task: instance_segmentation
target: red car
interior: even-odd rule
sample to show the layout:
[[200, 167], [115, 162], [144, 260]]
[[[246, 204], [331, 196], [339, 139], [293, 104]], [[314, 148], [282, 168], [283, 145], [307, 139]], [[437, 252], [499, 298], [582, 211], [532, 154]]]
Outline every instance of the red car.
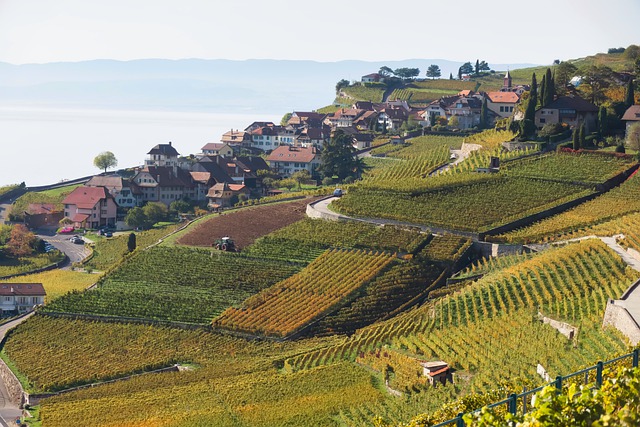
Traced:
[[67, 226], [60, 229], [59, 233], [71, 233], [75, 231], [75, 228], [71, 226]]

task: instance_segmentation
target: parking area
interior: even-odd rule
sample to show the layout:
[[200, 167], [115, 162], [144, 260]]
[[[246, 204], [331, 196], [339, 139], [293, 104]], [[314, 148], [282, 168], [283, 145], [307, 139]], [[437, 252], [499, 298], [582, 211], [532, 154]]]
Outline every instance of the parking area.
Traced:
[[[90, 254], [90, 250], [83, 244], [74, 243], [69, 240], [73, 235], [63, 234], [40, 234], [39, 232], [38, 237], [48, 242], [57, 249], [65, 253], [69, 258], [71, 264], [82, 261], [85, 258]], [[69, 268], [68, 264], [65, 268]]]

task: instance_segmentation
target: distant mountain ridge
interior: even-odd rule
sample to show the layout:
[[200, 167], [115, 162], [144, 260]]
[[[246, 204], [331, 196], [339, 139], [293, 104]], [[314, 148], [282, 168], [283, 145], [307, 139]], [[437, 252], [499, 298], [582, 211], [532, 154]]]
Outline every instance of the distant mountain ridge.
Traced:
[[[333, 100], [335, 84], [339, 79], [358, 80], [363, 75], [378, 71], [383, 65], [393, 69], [405, 67], [419, 68], [423, 78], [429, 65], [438, 64], [445, 79], [451, 72], [455, 75], [462, 62], [434, 59], [412, 59], [400, 61], [358, 61], [320, 62], [305, 60], [247, 60], [243, 61], [192, 59], [171, 60], [161, 59], [142, 59], [133, 61], [100, 60], [16, 65], [0, 62], [0, 105], [10, 105], [52, 107], [195, 111], [226, 112], [283, 113], [294, 110], [309, 110], [330, 104]], [[533, 66], [533, 64], [490, 64], [491, 68], [497, 70], [515, 69]]]

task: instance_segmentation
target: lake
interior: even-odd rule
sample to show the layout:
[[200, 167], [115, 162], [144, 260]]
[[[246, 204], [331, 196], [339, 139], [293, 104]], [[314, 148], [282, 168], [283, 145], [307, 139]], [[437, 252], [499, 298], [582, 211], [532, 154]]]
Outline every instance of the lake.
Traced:
[[102, 151], [112, 151], [118, 160], [118, 168], [132, 167], [143, 164], [148, 151], [157, 144], [171, 142], [181, 155], [200, 153], [202, 146], [210, 142], [219, 142], [221, 135], [231, 129], [243, 129], [254, 121], [272, 121], [278, 124], [282, 115], [231, 114], [188, 112], [100, 110], [76, 110], [0, 107], [0, 134], [2, 149], [0, 153], [0, 186], [10, 184], [24, 182], [29, 186], [45, 185], [102, 172], [92, 165], [94, 157]]

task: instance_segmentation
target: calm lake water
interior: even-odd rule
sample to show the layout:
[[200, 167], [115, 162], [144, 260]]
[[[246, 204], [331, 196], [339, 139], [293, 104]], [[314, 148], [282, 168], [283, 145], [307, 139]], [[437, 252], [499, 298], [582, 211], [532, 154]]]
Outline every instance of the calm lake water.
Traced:
[[101, 172], [93, 166], [93, 158], [102, 151], [112, 151], [118, 160], [118, 168], [131, 167], [143, 163], [149, 150], [157, 144], [171, 141], [180, 154], [185, 155], [198, 153], [203, 145], [210, 142], [219, 142], [221, 135], [231, 129], [243, 129], [254, 121], [273, 121], [278, 123], [283, 115], [227, 114], [212, 113], [91, 110], [65, 110], [0, 107], [0, 186], [24, 181], [29, 186], [43, 185]]

